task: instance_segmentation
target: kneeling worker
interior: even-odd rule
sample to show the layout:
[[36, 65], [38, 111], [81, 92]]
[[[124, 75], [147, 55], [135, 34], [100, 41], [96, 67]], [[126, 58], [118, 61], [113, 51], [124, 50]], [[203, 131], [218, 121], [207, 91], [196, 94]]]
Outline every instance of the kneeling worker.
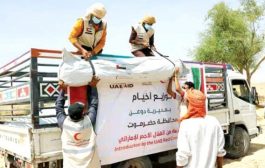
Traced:
[[102, 51], [105, 45], [107, 30], [106, 32], [107, 27], [107, 23], [103, 20], [103, 18], [106, 14], [106, 10], [103, 4], [97, 3], [95, 3], [88, 9], [86, 14], [85, 14], [84, 18], [79, 18], [76, 22], [71, 31], [69, 37], [70, 42], [77, 48], [79, 53], [85, 58], [83, 59], [88, 59], [95, 55], [100, 54]]
[[140, 22], [140, 23], [135, 26], [132, 27], [132, 29], [130, 37], [129, 42], [131, 45], [131, 51], [134, 56], [139, 57], [150, 56], [154, 56], [154, 55], [152, 51], [153, 50], [157, 51], [154, 45], [154, 30], [152, 27], [152, 26], [156, 21], [154, 16], [146, 15]]

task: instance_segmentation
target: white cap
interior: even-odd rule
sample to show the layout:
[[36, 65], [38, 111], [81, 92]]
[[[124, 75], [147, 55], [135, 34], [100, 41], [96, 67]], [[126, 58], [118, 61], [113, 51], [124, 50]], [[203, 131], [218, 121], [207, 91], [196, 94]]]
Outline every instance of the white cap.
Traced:
[[91, 5], [88, 9], [85, 16], [87, 19], [89, 18], [91, 14], [95, 16], [100, 19], [102, 19], [106, 14], [106, 10], [103, 4], [99, 3], [94, 3], [96, 4]]

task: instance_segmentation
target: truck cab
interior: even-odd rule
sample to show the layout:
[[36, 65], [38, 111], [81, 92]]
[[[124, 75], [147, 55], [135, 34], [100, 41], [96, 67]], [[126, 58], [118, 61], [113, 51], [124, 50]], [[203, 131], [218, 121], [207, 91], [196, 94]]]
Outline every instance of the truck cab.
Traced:
[[243, 75], [237, 72], [233, 71], [228, 71], [227, 80], [227, 88], [229, 88], [227, 92], [228, 94], [228, 104], [230, 120], [229, 133], [226, 140], [227, 156], [234, 158], [238, 158], [244, 156], [248, 151], [250, 144], [250, 140], [258, 135], [259, 131], [257, 124], [257, 120], [255, 100], [250, 90], [250, 88], [246, 79]]
[[[204, 92], [207, 96], [207, 100], [206, 104], [207, 108], [207, 113], [214, 116], [218, 119], [222, 126], [224, 131], [226, 141], [225, 146], [227, 153], [227, 157], [234, 158], [238, 158], [244, 156], [248, 151], [250, 144], [250, 140], [258, 135], [259, 131], [257, 124], [255, 100], [255, 95], [251, 92], [247, 81], [243, 74], [236, 71], [228, 64], [203, 63], [199, 62], [184, 62], [187, 67], [189, 68], [191, 73], [186, 75], [182, 76], [182, 83], [187, 80], [192, 81], [196, 84], [196, 83], [200, 83], [200, 87], [195, 88]], [[196, 68], [199, 73], [195, 73]]]

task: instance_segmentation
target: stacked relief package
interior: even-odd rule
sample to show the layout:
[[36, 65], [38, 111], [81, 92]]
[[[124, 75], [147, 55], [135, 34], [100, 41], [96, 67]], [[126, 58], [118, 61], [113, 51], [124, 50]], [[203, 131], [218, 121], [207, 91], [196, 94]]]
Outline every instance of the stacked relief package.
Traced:
[[[117, 80], [122, 81], [145, 82], [160, 81], [167, 80], [173, 75], [175, 67], [170, 61], [164, 58], [160, 57], [143, 57], [121, 58], [113, 56], [113, 58], [109, 59], [105, 59], [104, 57], [97, 59], [91, 61], [94, 67], [95, 71], [95, 75], [100, 78], [100, 81], [108, 81], [108, 82]], [[91, 65], [88, 61], [81, 59], [80, 56], [74, 55], [64, 49], [63, 52], [63, 61], [60, 66], [58, 75], [59, 79], [64, 81], [68, 86], [80, 86], [87, 85], [91, 80], [93, 75], [93, 71]], [[186, 70], [184, 64], [179, 60], [174, 62], [175, 66], [180, 68], [180, 74]]]

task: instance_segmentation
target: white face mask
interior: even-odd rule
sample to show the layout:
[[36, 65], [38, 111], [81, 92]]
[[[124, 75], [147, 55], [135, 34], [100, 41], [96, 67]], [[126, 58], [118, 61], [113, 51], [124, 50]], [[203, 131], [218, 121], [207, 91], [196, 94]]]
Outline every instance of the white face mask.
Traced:
[[150, 25], [146, 23], [145, 22], [144, 27], [148, 30], [150, 30], [152, 27], [152, 25]]
[[95, 24], [99, 24], [101, 21], [101, 19], [96, 18], [98, 17], [93, 16], [92, 19], [92, 20]]

